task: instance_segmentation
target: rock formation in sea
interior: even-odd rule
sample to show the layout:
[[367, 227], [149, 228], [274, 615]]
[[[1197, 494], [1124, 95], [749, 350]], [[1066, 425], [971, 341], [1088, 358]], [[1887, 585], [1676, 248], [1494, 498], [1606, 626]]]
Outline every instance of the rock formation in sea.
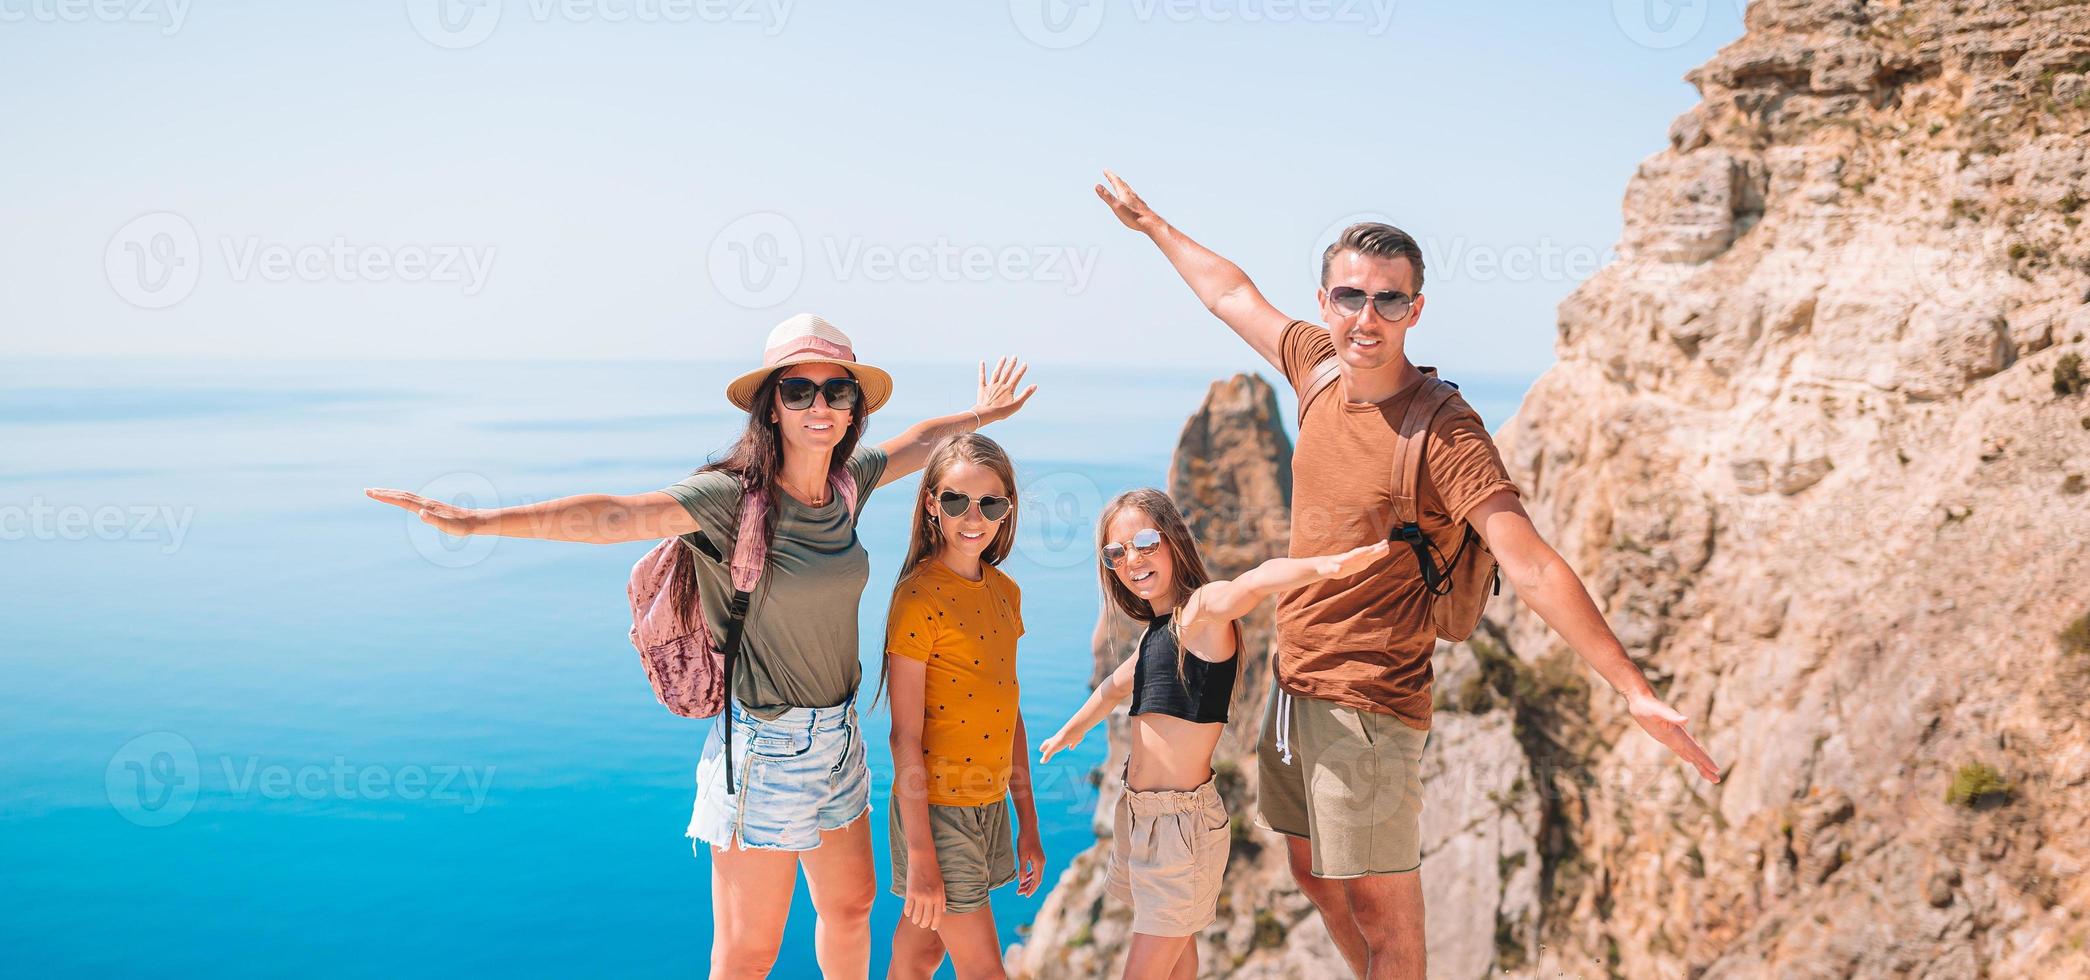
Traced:
[[[1631, 652], [1730, 772], [1723, 784], [1701, 782], [1636, 728], [1617, 699], [1506, 589], [1474, 641], [1438, 650], [1436, 715], [1425, 775], [1425, 886], [1433, 977], [2090, 976], [2090, 377], [2090, 3], [1758, 0], [1748, 6], [1746, 34], [1689, 76], [1703, 96], [1628, 183], [1620, 255], [1560, 305], [1557, 359], [1497, 436], [1537, 524], [1585, 580]], [[1286, 442], [1267, 385], [1239, 377], [1216, 386], [1179, 445], [1170, 484], [1225, 575], [1283, 548]], [[1217, 924], [1199, 939], [1204, 976], [1343, 976], [1344, 970], [1268, 835], [1241, 828]], [[1102, 894], [1098, 850], [1065, 873], [1011, 965], [1031, 977], [1092, 977], [1119, 968], [1127, 914]], [[1233, 813], [1253, 813], [1253, 726], [1268, 680], [1251, 676], [1217, 766]], [[1252, 623], [1251, 654], [1269, 649], [1268, 610]], [[1123, 640], [1098, 645], [1098, 671], [1124, 654]]]

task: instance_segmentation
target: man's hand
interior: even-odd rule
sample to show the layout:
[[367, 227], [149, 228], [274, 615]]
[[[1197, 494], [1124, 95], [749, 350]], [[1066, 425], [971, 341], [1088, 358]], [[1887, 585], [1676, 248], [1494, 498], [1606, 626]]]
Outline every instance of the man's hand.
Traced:
[[1717, 783], [1722, 777], [1719, 767], [1695, 738], [1687, 731], [1688, 719], [1652, 694], [1645, 694], [1628, 697], [1629, 711], [1642, 729], [1677, 755], [1694, 766], [1706, 780]]
[[1104, 175], [1109, 187], [1102, 184], [1095, 185], [1094, 190], [1120, 221], [1129, 228], [1150, 235], [1166, 223], [1120, 178], [1111, 171], [1105, 170]]

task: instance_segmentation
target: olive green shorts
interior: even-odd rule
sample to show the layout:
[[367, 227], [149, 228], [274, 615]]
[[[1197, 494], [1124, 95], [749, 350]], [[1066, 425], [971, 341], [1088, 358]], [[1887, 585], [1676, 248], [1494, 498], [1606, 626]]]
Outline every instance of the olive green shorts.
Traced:
[[1311, 842], [1313, 875], [1326, 878], [1348, 878], [1415, 871], [1420, 866], [1421, 761], [1429, 732], [1412, 728], [1390, 714], [1363, 711], [1323, 700], [1287, 694], [1273, 684], [1271, 701], [1265, 715], [1259, 751], [1258, 826]]
[[[965, 914], [988, 906], [990, 890], [1006, 885], [1017, 877], [1008, 801], [1004, 799], [981, 806], [929, 805], [931, 831], [945, 888], [946, 909], [949, 914]], [[891, 893], [905, 898], [907, 875], [907, 846], [900, 805], [897, 799], [889, 799], [889, 840], [892, 866]]]

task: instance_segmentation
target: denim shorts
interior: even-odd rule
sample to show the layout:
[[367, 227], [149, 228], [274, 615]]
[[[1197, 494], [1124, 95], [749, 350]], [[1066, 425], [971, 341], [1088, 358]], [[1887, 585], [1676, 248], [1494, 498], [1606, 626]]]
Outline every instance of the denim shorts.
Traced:
[[[820, 846], [820, 833], [843, 828], [870, 811], [870, 781], [864, 744], [853, 701], [827, 708], [792, 707], [773, 720], [750, 715], [737, 701], [715, 718], [696, 769], [697, 793], [687, 836], [702, 845], [804, 851]], [[727, 793], [722, 728], [733, 724], [733, 793]]]

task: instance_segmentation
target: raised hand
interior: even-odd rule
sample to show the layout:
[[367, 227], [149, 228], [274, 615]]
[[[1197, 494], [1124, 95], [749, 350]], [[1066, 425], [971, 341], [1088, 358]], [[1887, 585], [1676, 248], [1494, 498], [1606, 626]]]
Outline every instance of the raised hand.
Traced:
[[1126, 182], [1109, 170], [1104, 170], [1104, 176], [1108, 186], [1096, 184], [1094, 190], [1120, 221], [1129, 228], [1148, 234], [1163, 223], [1159, 217], [1130, 187]]
[[1007, 418], [1022, 408], [1037, 389], [1035, 383], [1019, 391], [1020, 383], [1027, 372], [1027, 366], [1016, 358], [1005, 357], [998, 359], [991, 376], [984, 361], [980, 362], [977, 399], [972, 411], [978, 415], [983, 424]]
[[483, 513], [477, 510], [459, 507], [402, 490], [382, 488], [370, 488], [365, 491], [370, 498], [414, 513], [424, 522], [447, 534], [463, 537], [473, 534]]
[[1696, 768], [1706, 780], [1717, 783], [1722, 777], [1720, 769], [1707, 752], [1687, 730], [1689, 722], [1687, 718], [1653, 695], [1628, 697], [1629, 712], [1644, 731]]

